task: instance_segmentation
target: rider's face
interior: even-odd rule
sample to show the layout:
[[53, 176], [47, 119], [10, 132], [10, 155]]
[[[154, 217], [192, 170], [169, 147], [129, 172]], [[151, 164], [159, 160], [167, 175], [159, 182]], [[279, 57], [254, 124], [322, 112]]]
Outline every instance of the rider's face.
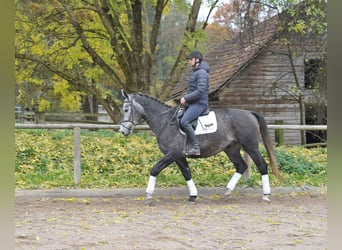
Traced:
[[191, 58], [187, 60], [189, 61], [188, 62], [190, 66], [195, 66], [196, 62], [196, 58]]

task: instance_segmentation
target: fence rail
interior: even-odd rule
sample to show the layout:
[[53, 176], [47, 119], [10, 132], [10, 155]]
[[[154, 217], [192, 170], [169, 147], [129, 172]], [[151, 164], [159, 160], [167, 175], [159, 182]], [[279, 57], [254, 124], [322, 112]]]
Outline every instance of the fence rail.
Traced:
[[[72, 129], [76, 127], [78, 127], [81, 129], [113, 129], [115, 130], [120, 128], [120, 125], [106, 124], [97, 124], [75, 123], [60, 123], [38, 124], [28, 124], [16, 123], [14, 128], [23, 129]], [[293, 130], [327, 130], [327, 125], [268, 125], [269, 130], [270, 129], [274, 129]], [[134, 130], [150, 130], [150, 127], [147, 125], [137, 125]]]
[[[81, 141], [80, 139], [81, 129], [107, 129], [118, 130], [120, 127], [120, 125], [103, 124], [90, 124], [78, 123], [66, 124], [62, 123], [40, 124], [26, 124], [16, 123], [15, 126], [16, 129], [73, 129], [74, 141], [74, 184], [77, 185], [80, 183], [81, 179]], [[268, 125], [269, 129], [294, 130], [327, 130], [327, 125]], [[150, 127], [147, 125], [137, 125], [134, 130], [150, 130]], [[247, 155], [245, 155], [245, 160], [248, 161]], [[249, 171], [246, 171], [248, 176], [250, 175]]]

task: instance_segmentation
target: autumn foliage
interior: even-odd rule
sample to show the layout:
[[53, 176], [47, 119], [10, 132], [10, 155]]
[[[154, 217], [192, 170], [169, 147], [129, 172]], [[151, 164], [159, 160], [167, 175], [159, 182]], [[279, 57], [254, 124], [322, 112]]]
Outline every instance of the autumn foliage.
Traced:
[[[81, 162], [82, 174], [80, 188], [108, 188], [145, 187], [151, 167], [159, 160], [162, 155], [158, 148], [155, 136], [148, 132], [136, 133], [127, 138], [115, 131], [91, 131], [81, 130]], [[15, 172], [15, 186], [20, 189], [51, 188], [70, 188], [74, 186], [73, 177], [73, 137], [72, 130], [15, 130], [15, 149], [16, 153]], [[286, 180], [283, 184], [279, 182], [271, 173], [271, 186], [283, 185], [288, 186], [302, 186], [306, 185], [327, 186], [327, 148], [321, 148], [306, 149], [300, 146], [283, 146], [275, 148], [276, 161]], [[205, 159], [193, 159], [188, 161], [192, 171], [194, 180], [197, 185], [213, 187], [224, 187], [235, 170], [232, 164], [225, 155], [220, 153], [217, 156]], [[172, 164], [161, 172], [157, 179], [157, 186], [161, 187], [178, 186], [184, 186], [185, 182], [177, 166]], [[252, 164], [252, 178], [247, 182], [241, 181], [239, 185], [261, 186], [261, 177]], [[266, 151], [261, 147], [262, 154], [266, 157]]]

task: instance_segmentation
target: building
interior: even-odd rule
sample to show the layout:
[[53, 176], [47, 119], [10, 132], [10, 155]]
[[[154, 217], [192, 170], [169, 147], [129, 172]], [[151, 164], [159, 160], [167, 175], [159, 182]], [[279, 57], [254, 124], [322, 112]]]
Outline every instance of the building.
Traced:
[[[268, 124], [326, 124], [326, 65], [327, 39], [326, 34], [316, 38], [309, 33], [304, 36], [292, 31], [288, 31], [287, 26], [291, 19], [285, 13], [275, 16], [256, 26], [252, 29], [237, 36], [232, 40], [224, 41], [206, 55], [205, 59], [211, 67], [210, 78], [210, 109], [227, 108], [237, 108], [257, 111], [263, 114]], [[186, 91], [188, 78], [191, 71], [186, 71], [180, 81], [175, 87], [168, 99], [178, 100]], [[284, 130], [284, 144], [301, 144], [301, 132], [297, 130]], [[326, 137], [326, 131], [322, 132], [312, 137]], [[276, 133], [271, 132], [274, 141], [278, 140]], [[310, 130], [305, 137], [310, 137]], [[319, 112], [323, 114], [318, 117]]]

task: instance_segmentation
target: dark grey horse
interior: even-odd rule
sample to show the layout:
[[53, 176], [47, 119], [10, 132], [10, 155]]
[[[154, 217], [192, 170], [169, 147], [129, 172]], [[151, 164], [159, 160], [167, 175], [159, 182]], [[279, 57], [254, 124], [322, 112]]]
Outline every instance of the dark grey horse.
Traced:
[[[261, 134], [269, 159], [273, 174], [281, 179], [281, 175], [278, 170], [274, 155], [272, 142], [264, 118], [258, 113], [251, 111], [236, 109], [221, 109], [215, 111], [218, 125], [216, 132], [210, 134], [198, 135], [197, 134], [201, 150], [201, 156], [193, 156], [193, 158], [205, 158], [224, 151], [235, 166], [236, 171], [228, 183], [225, 195], [230, 195], [242, 175], [248, 167], [241, 156], [240, 151], [242, 149], [250, 156], [256, 165], [262, 177], [263, 200], [269, 201], [269, 196], [271, 192], [270, 188], [268, 172], [268, 167], [259, 150], [259, 139]], [[152, 201], [152, 196], [154, 191], [156, 178], [161, 171], [173, 162], [176, 162], [185, 179], [189, 189], [190, 195], [189, 201], [195, 201], [197, 194], [197, 189], [192, 179], [191, 172], [183, 152], [186, 139], [185, 135], [179, 132], [179, 128], [176, 123], [175, 116], [177, 112], [177, 107], [171, 107], [150, 96], [142, 94], [127, 94], [123, 90], [122, 93], [124, 98], [123, 107], [123, 115], [119, 131], [126, 136], [130, 135], [133, 131], [135, 126], [145, 120], [156, 136], [159, 147], [164, 155], [152, 168], [150, 172], [150, 176], [146, 192], [146, 202]]]

